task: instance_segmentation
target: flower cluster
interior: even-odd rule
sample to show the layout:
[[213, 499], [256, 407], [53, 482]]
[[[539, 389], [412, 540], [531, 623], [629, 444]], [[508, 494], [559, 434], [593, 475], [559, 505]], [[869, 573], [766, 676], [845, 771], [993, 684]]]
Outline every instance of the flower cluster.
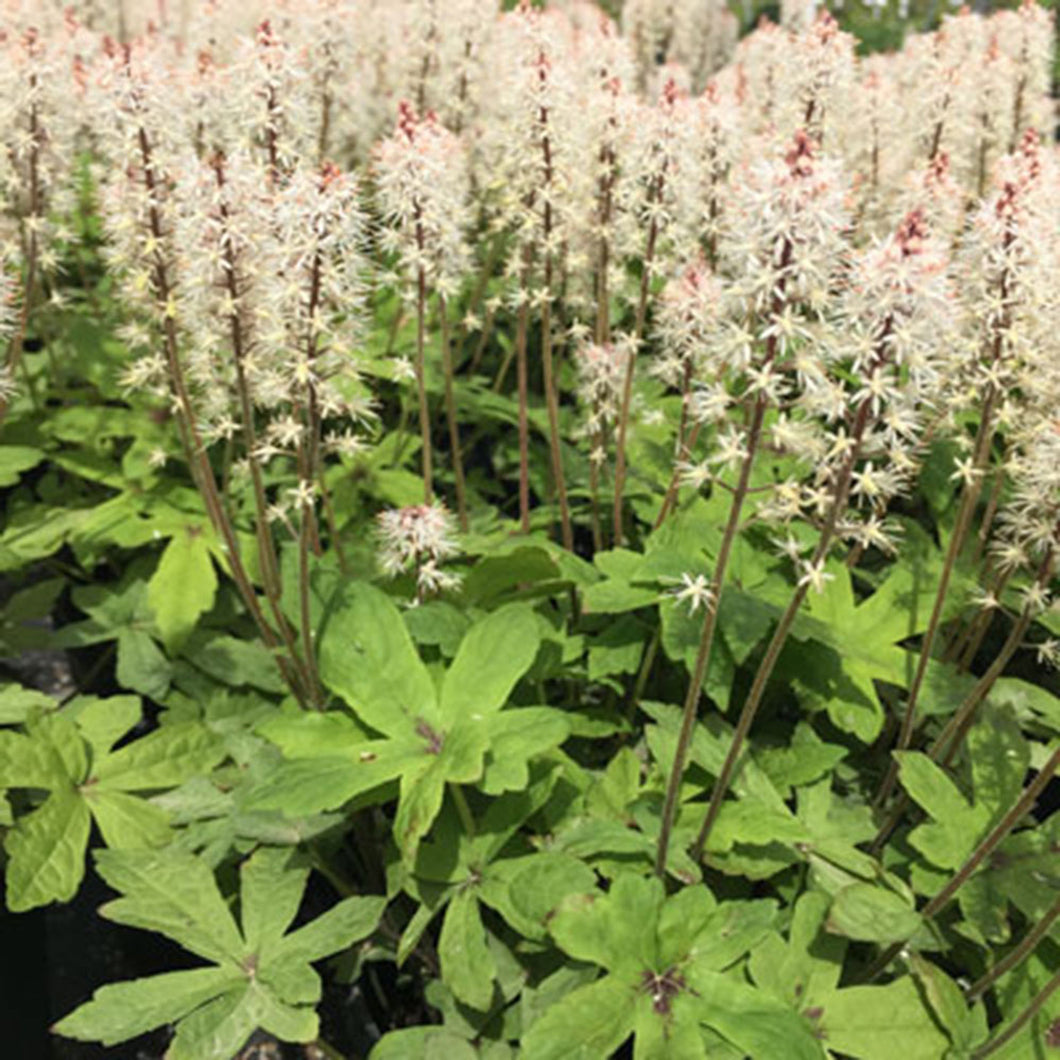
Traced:
[[437, 593], [454, 588], [459, 584], [459, 576], [441, 569], [440, 564], [458, 553], [452, 516], [442, 504], [415, 506], [386, 510], [378, 514], [379, 561], [383, 570], [391, 576], [407, 573], [414, 575], [417, 587], [417, 602]]

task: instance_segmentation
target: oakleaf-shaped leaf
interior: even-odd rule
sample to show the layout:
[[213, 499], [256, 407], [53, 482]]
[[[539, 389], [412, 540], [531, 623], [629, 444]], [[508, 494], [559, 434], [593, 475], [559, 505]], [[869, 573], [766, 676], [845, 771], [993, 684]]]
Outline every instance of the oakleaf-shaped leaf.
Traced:
[[228, 907], [217, 888], [213, 874], [205, 862], [191, 855], [169, 850], [101, 850], [95, 854], [98, 872], [110, 886], [124, 895], [101, 908], [100, 913], [115, 922], [162, 933], [195, 954], [220, 963], [241, 961], [245, 947]]
[[342, 949], [373, 932], [386, 905], [385, 898], [354, 897], [340, 902], [324, 915], [287, 936], [282, 934], [297, 912], [307, 874], [289, 850], [261, 849], [241, 866], [241, 910], [248, 937], [241, 936], [207, 864], [200, 859], [170, 849], [158, 852], [105, 850], [98, 855], [100, 875], [125, 895], [103, 909], [110, 919], [166, 934], [190, 951], [215, 960], [218, 966], [102, 987], [89, 1002], [58, 1023], [57, 1032], [85, 1040], [100, 1040], [109, 1045], [177, 1020], [177, 1033], [167, 1053], [168, 1060], [231, 1060], [258, 1027], [285, 1041], [306, 1042], [318, 1036], [318, 1021], [311, 1004], [320, 999], [320, 982], [309, 962]]

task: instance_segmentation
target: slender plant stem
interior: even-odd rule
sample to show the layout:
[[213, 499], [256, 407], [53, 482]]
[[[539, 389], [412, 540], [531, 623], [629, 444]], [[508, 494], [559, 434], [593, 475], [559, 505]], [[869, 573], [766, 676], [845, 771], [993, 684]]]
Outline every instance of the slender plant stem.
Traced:
[[974, 1052], [970, 1060], [984, 1060], [1014, 1038], [1041, 1009], [1060, 986], [1060, 973], [1058, 971], [1028, 1004], [1023, 1011], [1007, 1024], [1002, 1031]]
[[[594, 336], [598, 345], [610, 343], [610, 301], [608, 272], [610, 265], [610, 240], [608, 233], [611, 223], [613, 208], [613, 193], [616, 176], [615, 169], [615, 154], [613, 144], [608, 141], [601, 148], [599, 158], [601, 169], [597, 193], [600, 236], [599, 240], [596, 279], [596, 318]], [[617, 120], [613, 115], [608, 118], [608, 126], [613, 134], [617, 128]]]
[[332, 499], [325, 480], [324, 468], [320, 467], [319, 480], [322, 503], [328, 528], [331, 545], [334, 549], [339, 563], [340, 571], [344, 574], [350, 574], [350, 568], [341, 539], [336, 515]]
[[[675, 506], [680, 484], [681, 469], [678, 461], [675, 465], [660, 511], [656, 519], [653, 529], [659, 529]], [[698, 441], [702, 425], [696, 421], [682, 446], [681, 460], [686, 460]]]
[[[933, 761], [949, 765], [960, 743], [960, 737], [970, 724], [977, 706], [984, 700], [1020, 645], [1032, 619], [1030, 612], [1025, 609], [1011, 631], [1005, 643], [990, 667], [964, 699], [927, 752]], [[900, 821], [909, 802], [908, 794], [902, 793], [895, 801], [894, 805], [869, 848], [872, 855], [878, 855]]]
[[[714, 786], [706, 815], [692, 849], [693, 859], [700, 859], [725, 797], [744, 743], [763, 699], [766, 687], [809, 588], [809, 582], [803, 578], [797, 586], [777, 626], [757, 671], [720, 772]], [[832, 544], [840, 517], [847, 506], [854, 469], [861, 452], [862, 443], [870, 418], [870, 398], [860, 402], [852, 432], [850, 450], [835, 483], [829, 515], [809, 564], [811, 570], [823, 563]], [[877, 362], [872, 372], [878, 371], [881, 362]]]
[[1007, 954], [965, 991], [965, 998], [971, 1002], [981, 996], [1002, 976], [1023, 962], [1034, 950], [1060, 916], [1060, 898], [1058, 898], [1049, 909], [1025, 935], [1018, 945]]
[[454, 391], [454, 375], [447, 315], [447, 303], [445, 297], [439, 294], [439, 312], [441, 320], [441, 341], [447, 421], [456, 493], [459, 525], [462, 531], [466, 533], [468, 529], [468, 523], [465, 480]]
[[[433, 504], [433, 467], [429, 408], [426, 391], [425, 371], [425, 340], [427, 292], [425, 270], [421, 265], [417, 271], [417, 319], [415, 372], [418, 392], [422, 471], [425, 505]], [[422, 247], [422, 225], [417, 218], [417, 243]]]
[[[544, 289], [541, 310], [541, 346], [543, 369], [543, 380], [549, 425], [549, 438], [552, 473], [560, 511], [561, 537], [564, 548], [573, 552], [573, 535], [560, 442], [559, 403], [554, 368], [552, 341], [553, 258], [551, 249], [553, 224], [552, 202], [553, 167], [551, 138], [549, 130], [549, 107], [540, 106], [538, 120], [542, 130], [541, 143], [543, 168], [542, 180], [545, 191], [543, 198], [542, 217], [544, 256]], [[543, 63], [539, 69], [541, 78], [547, 78], [547, 67]]]
[[311, 705], [318, 709], [323, 709], [324, 699], [316, 664], [316, 657], [310, 605], [309, 562], [312, 511], [312, 502], [306, 498], [301, 504], [298, 551], [299, 561], [299, 608], [303, 655], [311, 700]]
[[[1009, 833], [1034, 806], [1039, 796], [1053, 777], [1060, 762], [1060, 749], [1056, 749], [1034, 779], [1024, 790], [1019, 798], [997, 824], [976, 847], [947, 883], [919, 912], [924, 921], [930, 919], [942, 909], [990, 854], [996, 849]], [[880, 974], [901, 951], [905, 942], [895, 942], [883, 952], [864, 974], [861, 980], [868, 982]]]
[[[985, 399], [973, 452], [972, 477], [962, 491], [960, 505], [937, 586], [931, 614], [919, 651], [918, 662], [910, 687], [895, 749], [901, 751], [909, 746], [913, 735], [918, 699], [931, 657], [953, 571], [966, 539], [981, 490], [983, 468], [988, 460], [993, 434], [993, 413], [998, 394], [995, 387], [991, 386]], [[898, 762], [893, 758], [876, 797], [876, 805], [883, 806], [893, 791], [898, 776]]]
[[645, 647], [640, 667], [630, 694], [627, 711], [627, 717], [632, 718], [639, 704], [656, 658], [661, 640], [661, 625], [657, 624], [651, 637]]
[[[617, 432], [613, 509], [613, 540], [616, 547], [623, 543], [623, 499], [627, 462], [626, 445], [636, 358], [644, 329], [658, 230], [657, 222], [654, 217], [650, 223], [642, 268], [642, 273], [632, 341], [624, 379]], [[662, 194], [662, 178], [654, 181], [648, 203], [654, 203]]]
[[978, 563], [988, 542], [1000, 504], [1006, 479], [1005, 470], [1009, 463], [1009, 453], [1007, 448], [994, 473], [990, 494], [978, 533], [972, 558], [972, 563]]
[[603, 550], [603, 538], [601, 525], [599, 491], [600, 467], [596, 460], [590, 458], [589, 465], [589, 477], [591, 521], [594, 554]]
[[656, 853], [655, 872], [660, 877], [665, 876], [668, 849], [684, 774], [695, 726], [703, 683], [708, 675], [713, 642], [729, 558], [735, 541], [757, 451], [767, 404], [761, 397], [756, 401], [749, 428], [745, 454], [742, 462], [739, 479], [731, 500], [729, 515], [717, 557], [711, 585], [712, 599], [707, 602], [694, 666], [684, 701], [682, 721], [666, 792]]
[[[545, 394], [549, 421], [549, 434], [552, 469], [560, 511], [562, 545], [571, 552], [574, 546], [572, 525], [560, 443], [559, 403], [554, 368], [551, 331], [551, 307], [547, 299], [542, 307], [542, 334], [541, 339]], [[550, 285], [551, 263], [550, 258], [546, 263], [546, 291]]]
[[[304, 686], [311, 696], [314, 683], [309, 672], [310, 660], [300, 660], [294, 633], [282, 609], [282, 583], [275, 546], [270, 526], [264, 480], [259, 457], [250, 382], [246, 372], [246, 341], [239, 309], [240, 299], [239, 276], [232, 241], [225, 241], [223, 254], [227, 292], [233, 308], [229, 318], [236, 382], [247, 462], [250, 473], [256, 514], [255, 524], [263, 584], [273, 620], [291, 655], [302, 672]], [[223, 155], [217, 154], [213, 160], [219, 195], [223, 196], [225, 181]], [[222, 196], [218, 209], [222, 225], [228, 224], [228, 207]]]
[[529, 439], [527, 345], [529, 321], [529, 293], [528, 285], [531, 249], [528, 245], [523, 251], [523, 269], [520, 282], [522, 297], [518, 310], [515, 349], [517, 372], [518, 404], [519, 486], [519, 503], [521, 533], [528, 534], [530, 530], [529, 487]]
[[494, 327], [495, 312], [491, 305], [487, 310], [478, 339], [467, 369], [467, 374], [474, 375], [479, 368]]
[[158, 204], [154, 162], [150, 140], [142, 123], [137, 133], [148, 203], [148, 227], [156, 247], [153, 265], [156, 301], [163, 310], [163, 337], [168, 369], [177, 409], [177, 420], [186, 457], [214, 528], [221, 536], [231, 573], [246, 607], [257, 627], [265, 645], [276, 660], [285, 682], [302, 705], [307, 705], [306, 687], [297, 657], [285, 658], [279, 651], [279, 639], [268, 623], [242, 560], [237, 537], [227, 511], [197, 425], [180, 355], [175, 318], [169, 311], [173, 290], [163, 249], [165, 243], [161, 212]]
[[474, 839], [476, 832], [474, 819], [463, 791], [459, 784], [450, 782], [449, 789], [466, 835], [470, 839]]

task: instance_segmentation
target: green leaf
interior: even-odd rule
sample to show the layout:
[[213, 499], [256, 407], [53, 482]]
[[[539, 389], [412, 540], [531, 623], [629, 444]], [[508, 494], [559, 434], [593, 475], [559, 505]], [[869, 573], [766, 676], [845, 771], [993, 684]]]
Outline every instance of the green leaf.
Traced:
[[688, 969], [688, 983], [696, 993], [695, 1006], [700, 1020], [755, 1060], [769, 1060], [782, 1057], [786, 1060], [824, 1060], [825, 1054], [808, 1022], [794, 1012], [746, 984], [692, 964]]
[[665, 1011], [657, 1011], [655, 1003], [646, 989], [635, 994], [634, 1060], [707, 1060], [707, 1053], [699, 1018], [699, 1008], [695, 999], [683, 991], [665, 1001]]
[[398, 609], [387, 595], [365, 583], [348, 583], [339, 589], [332, 614], [326, 619], [321, 633], [320, 652], [320, 672], [325, 684], [342, 697], [361, 719], [377, 731], [392, 736], [414, 731], [417, 721], [438, 722], [433, 682], [417, 653]]
[[92, 999], [56, 1024], [52, 1030], [66, 1037], [84, 1041], [98, 1041], [107, 1046], [138, 1036], [164, 1024], [176, 1022], [209, 1001], [242, 981], [243, 975], [236, 968], [214, 966], [174, 972], [103, 986], [94, 993]]
[[912, 978], [907, 976], [884, 986], [858, 986], [841, 990], [820, 1000], [820, 1029], [829, 1048], [859, 1060], [937, 1060], [945, 1055], [949, 1043], [927, 1009]]
[[18, 724], [25, 721], [33, 709], [52, 710], [57, 706], [56, 700], [42, 692], [13, 684], [9, 684], [0, 689], [0, 725]]
[[84, 873], [84, 858], [90, 832], [90, 815], [85, 803], [72, 788], [57, 789], [41, 807], [19, 821], [17, 827], [7, 834], [5, 845], [9, 860], [6, 870], [7, 907], [15, 913], [55, 901], [68, 902], [76, 892]]
[[0, 788], [15, 787], [49, 789], [70, 784], [70, 778], [63, 762], [50, 742], [34, 739], [21, 733], [10, 731], [0, 731]]
[[162, 700], [169, 689], [172, 678], [172, 669], [169, 662], [152, 637], [145, 631], [137, 629], [121, 629], [118, 636], [116, 676], [120, 685], [154, 700]]
[[466, 889], [457, 892], [447, 908], [438, 943], [438, 950], [443, 978], [446, 984], [459, 1000], [480, 1011], [487, 1011], [493, 997], [496, 966], [488, 946], [477, 900], [472, 890]]
[[496, 795], [506, 791], [523, 791], [528, 783], [528, 763], [532, 758], [562, 744], [570, 732], [569, 722], [562, 712], [544, 707], [529, 707], [505, 711], [488, 718], [489, 745], [481, 787], [486, 794]]
[[663, 883], [656, 878], [644, 878], [627, 873], [616, 879], [607, 895], [591, 894], [576, 896], [564, 902], [551, 919], [549, 929], [560, 948], [576, 959], [599, 964], [615, 972], [638, 972], [657, 965], [657, 924], [664, 899]]
[[502, 608], [475, 623], [464, 636], [452, 664], [445, 675], [440, 698], [440, 713], [443, 724], [450, 725], [459, 719], [479, 722], [505, 705], [512, 690], [534, 660], [540, 640], [536, 623], [528, 607], [516, 604]]
[[19, 481], [21, 473], [35, 466], [45, 458], [45, 451], [35, 448], [26, 446], [4, 445], [0, 447], [0, 488], [13, 485]]
[[203, 860], [172, 850], [102, 850], [95, 853], [98, 872], [106, 882], [124, 895], [101, 908], [100, 913], [115, 922], [161, 933], [196, 954], [219, 963], [241, 961], [244, 945], [228, 907], [217, 888], [212, 872]]
[[387, 901], [383, 898], [353, 897], [340, 902], [322, 916], [289, 935], [281, 936], [299, 908], [307, 873], [288, 850], [259, 849], [241, 868], [241, 911], [248, 938], [241, 937], [205, 861], [170, 849], [158, 852], [104, 851], [97, 856], [101, 876], [125, 895], [101, 910], [110, 919], [166, 934], [192, 952], [216, 960], [220, 966], [102, 988], [92, 1001], [61, 1021], [57, 1030], [82, 1038], [99, 1038], [111, 1044], [167, 1022], [180, 1021], [167, 1057], [173, 1060], [230, 1060], [257, 1027], [285, 1041], [306, 1042], [318, 1036], [318, 1020], [312, 1007], [321, 997], [320, 980], [308, 963], [346, 947], [374, 931]]
[[984, 815], [990, 821], [1005, 811], [1019, 798], [1030, 763], [1030, 745], [1024, 737], [1012, 710], [985, 703], [968, 737], [975, 807], [987, 811]]
[[161, 555], [156, 571], [148, 583], [147, 598], [163, 643], [172, 653], [185, 641], [197, 624], [200, 616], [212, 608], [217, 587], [217, 580], [207, 540], [198, 527], [186, 527], [174, 534]]
[[80, 733], [88, 742], [95, 758], [102, 758], [119, 739], [135, 726], [142, 719], [142, 705], [138, 696], [112, 696], [104, 698], [93, 696], [79, 695], [63, 707], [63, 714], [73, 719]]
[[906, 941], [914, 935], [921, 926], [921, 917], [912, 905], [895, 893], [880, 886], [859, 882], [842, 889], [836, 896], [830, 911], [827, 926], [829, 931], [856, 940], [886, 943]]
[[913, 971], [922, 987], [932, 1010], [956, 1047], [962, 1053], [968, 1053], [987, 1037], [987, 1023], [985, 1009], [981, 1002], [969, 1007], [958, 984], [938, 967], [919, 954], [914, 953], [909, 956]]
[[259, 640], [245, 640], [221, 634], [213, 629], [193, 631], [182, 646], [181, 655], [197, 668], [219, 681], [232, 686], [248, 686], [272, 693], [283, 693], [286, 687], [276, 661]]
[[554, 580], [560, 573], [556, 562], [543, 546], [523, 544], [513, 548], [507, 555], [494, 555], [485, 557], [475, 564], [464, 580], [463, 587], [464, 596], [474, 605], [485, 606], [522, 585], [533, 585]]
[[242, 984], [216, 997], [192, 1012], [178, 1023], [176, 1033], [167, 1051], [166, 1060], [229, 1060], [238, 1053], [261, 1022], [261, 1015], [255, 995], [245, 980]]
[[162, 846], [172, 838], [167, 814], [163, 809], [137, 797], [118, 791], [103, 790], [97, 787], [87, 787], [84, 793], [85, 800], [108, 847], [129, 849]]
[[127, 791], [158, 789], [177, 786], [196, 773], [207, 772], [225, 756], [225, 749], [221, 739], [197, 721], [167, 725], [102, 758], [93, 773], [102, 787], [110, 790]]
[[[579, 859], [558, 853], [539, 852], [524, 858], [494, 864], [480, 890], [480, 898], [494, 908], [519, 932], [529, 938], [540, 940], [546, 938], [548, 917], [568, 896], [589, 893], [595, 887], [596, 877], [591, 868]], [[495, 878], [500, 885], [495, 889], [490, 885]]]
[[934, 864], [941, 868], [955, 869], [961, 865], [973, 848], [986, 820], [986, 815], [971, 806], [947, 774], [922, 752], [895, 752], [902, 785], [913, 799], [930, 814], [934, 821], [919, 826], [911, 833], [910, 842]]
[[413, 1057], [425, 1060], [480, 1060], [480, 1055], [467, 1040], [442, 1027], [432, 1026], [418, 1026], [387, 1032], [372, 1049], [368, 1060], [408, 1060]]
[[363, 761], [338, 756], [308, 757], [281, 763], [261, 777], [260, 782], [251, 787], [245, 798], [245, 807], [254, 810], [279, 810], [292, 817], [300, 816], [338, 808], [355, 796], [379, 787], [412, 770], [422, 769], [424, 756], [418, 747], [410, 743], [400, 745], [390, 741], [374, 741], [363, 745]]
[[634, 1009], [630, 1003], [633, 995], [633, 985], [613, 976], [573, 991], [548, 1010], [532, 1026], [523, 1039], [523, 1060], [597, 1060], [612, 1056], [634, 1029]]
[[297, 914], [308, 876], [308, 868], [291, 866], [292, 852], [287, 849], [262, 848], [240, 865], [241, 922], [243, 936], [248, 947], [256, 951], [264, 944], [281, 938]]
[[354, 896], [344, 899], [310, 923], [287, 935], [268, 951], [268, 961], [280, 964], [287, 962], [311, 962], [345, 949], [354, 943], [368, 937], [376, 928], [386, 907], [386, 899], [381, 897]]

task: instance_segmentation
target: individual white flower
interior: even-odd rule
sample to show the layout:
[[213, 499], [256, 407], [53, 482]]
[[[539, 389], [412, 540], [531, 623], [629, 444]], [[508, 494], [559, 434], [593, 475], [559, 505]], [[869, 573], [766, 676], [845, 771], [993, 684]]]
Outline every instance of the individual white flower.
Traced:
[[825, 562], [823, 558], [816, 563], [806, 561], [802, 562], [802, 575], [797, 583], [800, 587], [807, 586], [816, 593], [823, 593], [828, 582], [834, 580], [835, 575], [825, 570]]
[[716, 595], [707, 576], [702, 574], [692, 575], [686, 572], [681, 574], [679, 585], [668, 591], [667, 595], [672, 596], [678, 604], [687, 604], [689, 614], [694, 615], [701, 607], [706, 611], [713, 609], [716, 599]]

